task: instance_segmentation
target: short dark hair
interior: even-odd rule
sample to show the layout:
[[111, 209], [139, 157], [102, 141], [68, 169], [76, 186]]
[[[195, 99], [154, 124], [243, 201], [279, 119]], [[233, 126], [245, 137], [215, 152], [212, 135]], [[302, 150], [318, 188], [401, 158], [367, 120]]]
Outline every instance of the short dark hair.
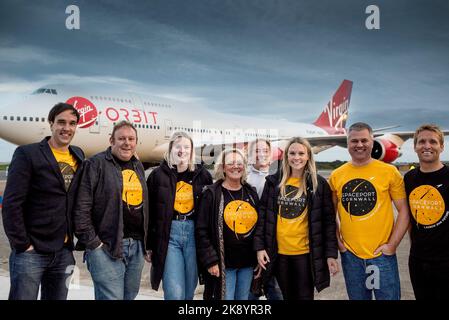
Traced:
[[137, 139], [137, 131], [133, 124], [128, 121], [124, 120], [122, 120], [114, 125], [111, 135], [110, 139], [114, 139], [114, 135], [116, 131], [124, 127], [129, 127], [133, 129], [135, 131], [136, 135], [136, 141]]
[[80, 116], [79, 112], [73, 107], [73, 105], [65, 103], [58, 103], [51, 109], [48, 115], [48, 122], [53, 123], [57, 115], [68, 110], [72, 111], [72, 114], [76, 116], [77, 120], [77, 124], [79, 122]]
[[352, 131], [357, 131], [368, 130], [370, 135], [373, 135], [373, 130], [371, 126], [366, 123], [362, 122], [357, 122], [353, 124], [349, 127], [348, 133], [350, 133]]

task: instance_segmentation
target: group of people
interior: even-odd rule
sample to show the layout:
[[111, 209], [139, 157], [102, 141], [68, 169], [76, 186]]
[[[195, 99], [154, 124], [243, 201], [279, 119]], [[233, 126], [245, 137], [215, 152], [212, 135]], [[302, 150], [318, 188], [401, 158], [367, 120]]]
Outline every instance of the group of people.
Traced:
[[449, 205], [449, 169], [439, 159], [444, 147], [444, 135], [436, 125], [423, 125], [415, 131], [414, 146], [421, 165], [402, 176], [395, 167], [372, 158], [373, 132], [369, 124], [358, 122], [348, 129], [347, 144], [351, 160], [332, 172], [328, 180], [318, 175], [311, 146], [305, 138], [295, 137], [286, 143], [279, 169], [270, 171], [271, 145], [269, 140], [259, 139], [250, 143], [247, 151], [234, 148], [225, 149], [215, 160], [214, 179], [205, 167], [196, 163], [193, 139], [184, 132], [175, 132], [170, 139], [164, 160], [145, 178], [144, 168], [136, 153], [137, 131], [131, 123], [122, 121], [114, 125], [108, 149], [86, 160], [80, 148], [71, 145], [80, 116], [72, 105], [60, 103], [51, 108], [48, 118], [52, 135], [37, 143], [17, 147], [10, 165], [3, 203], [3, 224], [12, 249], [9, 261], [11, 285], [9, 299], [37, 299], [40, 287], [42, 300], [66, 300], [74, 263], [73, 250], [84, 250], [84, 260], [93, 280], [96, 299], [133, 300], [138, 294], [145, 261], [151, 263], [150, 280], [152, 289], [158, 290], [162, 283], [165, 300], [192, 300], [198, 283], [204, 284], [204, 299], [223, 300], [258, 299], [261, 290], [250, 290], [260, 282], [268, 300], [313, 300], [315, 292], [330, 286], [330, 277], [339, 272], [339, 253], [349, 299], [400, 299], [401, 292], [396, 250], [408, 229], [411, 240], [409, 270], [416, 299], [444, 299], [449, 297], [449, 228], [447, 202]]

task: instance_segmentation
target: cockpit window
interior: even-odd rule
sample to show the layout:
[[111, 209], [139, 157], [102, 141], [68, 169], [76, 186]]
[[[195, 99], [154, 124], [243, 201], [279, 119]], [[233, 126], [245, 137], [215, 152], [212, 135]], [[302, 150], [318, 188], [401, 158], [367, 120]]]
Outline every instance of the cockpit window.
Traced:
[[57, 95], [57, 93], [56, 89], [44, 88], [40, 88], [36, 90], [32, 93], [33, 95], [47, 93], [45, 94], [50, 94]]
[[46, 91], [45, 90], [44, 88], [41, 88], [36, 90], [31, 94], [40, 94]]

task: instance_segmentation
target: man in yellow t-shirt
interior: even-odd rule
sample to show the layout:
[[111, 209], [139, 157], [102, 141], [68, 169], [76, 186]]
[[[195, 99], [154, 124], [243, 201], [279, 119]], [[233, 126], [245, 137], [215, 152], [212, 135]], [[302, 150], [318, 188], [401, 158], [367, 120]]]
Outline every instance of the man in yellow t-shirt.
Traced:
[[[359, 122], [354, 124], [349, 128], [347, 144], [352, 160], [332, 172], [329, 181], [333, 194], [334, 205], [337, 210], [339, 225], [337, 237], [342, 261], [342, 266], [349, 299], [360, 300], [371, 300], [373, 293], [377, 300], [400, 300], [400, 284], [397, 260], [395, 252], [409, 225], [409, 216], [404, 185], [402, 177], [398, 170], [393, 166], [372, 158], [371, 154], [373, 146], [373, 133], [371, 127], [367, 124]], [[398, 212], [398, 216], [395, 223], [392, 201]]]

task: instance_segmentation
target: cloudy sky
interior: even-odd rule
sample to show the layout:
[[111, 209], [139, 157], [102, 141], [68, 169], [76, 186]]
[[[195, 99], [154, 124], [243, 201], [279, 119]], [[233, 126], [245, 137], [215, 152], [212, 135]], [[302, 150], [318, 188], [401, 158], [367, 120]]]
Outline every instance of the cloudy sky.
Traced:
[[[114, 84], [130, 89], [163, 95], [233, 113], [306, 122], [313, 122], [342, 80], [349, 79], [354, 82], [348, 122], [367, 121], [375, 127], [401, 125], [400, 130], [413, 130], [423, 122], [434, 122], [449, 130], [449, 1], [409, 1], [317, 0], [313, 1], [287, 0], [203, 0], [99, 1], [38, 1], [0, 0], [0, 108], [46, 83], [92, 81], [101, 85]], [[66, 6], [76, 4], [80, 10], [80, 30], [69, 30], [65, 28]], [[380, 30], [367, 30], [365, 8], [374, 3], [380, 8]], [[320, 154], [318, 160], [347, 159], [346, 151], [337, 148]], [[9, 160], [14, 149], [12, 145], [0, 139], [0, 162]], [[411, 144], [406, 142], [401, 160], [415, 160]], [[449, 150], [442, 157], [449, 160]]]

